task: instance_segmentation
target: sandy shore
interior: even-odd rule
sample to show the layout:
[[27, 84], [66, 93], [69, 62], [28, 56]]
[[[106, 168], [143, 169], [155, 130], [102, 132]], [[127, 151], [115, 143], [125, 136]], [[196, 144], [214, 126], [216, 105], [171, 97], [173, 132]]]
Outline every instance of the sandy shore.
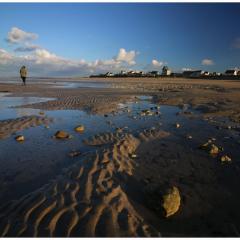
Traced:
[[[240, 236], [238, 204], [240, 197], [238, 185], [240, 173], [239, 159], [240, 101], [240, 81], [229, 81], [181, 79], [128, 79], [84, 79], [84, 81], [108, 82], [113, 88], [76, 88], [68, 89], [51, 87], [52, 84], [30, 84], [25, 87], [12, 84], [0, 84], [0, 92], [11, 93], [7, 96], [43, 97], [54, 98], [49, 101], [24, 105], [19, 107], [38, 109], [42, 111], [63, 110], [83, 110], [88, 113], [106, 118], [119, 115], [119, 104], [137, 100], [136, 96], [144, 95], [152, 96], [152, 103], [160, 106], [160, 110], [156, 107], [140, 113], [145, 116], [133, 116], [128, 108], [125, 113], [130, 117], [144, 118], [149, 114], [160, 115], [161, 105], [179, 106], [179, 114], [175, 114], [174, 122], [180, 121], [178, 117], [183, 117], [183, 123], [165, 128], [160, 124], [149, 129], [140, 129], [135, 132], [118, 128], [111, 132], [103, 132], [83, 139], [83, 143], [89, 150], [78, 157], [40, 187], [23, 194], [17, 198], [11, 197], [8, 202], [0, 202], [0, 235], [6, 237], [26, 236], [43, 237], [88, 237], [101, 236], [106, 237], [173, 236], [177, 237]], [[47, 117], [34, 115], [0, 121], [1, 142], [15, 133], [26, 128], [49, 124], [53, 120]], [[225, 148], [214, 157], [198, 147], [208, 141]], [[221, 157], [226, 154], [232, 157], [231, 163], [221, 163]], [[15, 182], [3, 187], [3, 193], [8, 190], [8, 186], [14, 187]], [[53, 155], [49, 154], [47, 162], [52, 160]], [[178, 189], [174, 194], [168, 191]], [[30, 181], [30, 175], [25, 182]], [[77, 78], [74, 82], [81, 82]]]

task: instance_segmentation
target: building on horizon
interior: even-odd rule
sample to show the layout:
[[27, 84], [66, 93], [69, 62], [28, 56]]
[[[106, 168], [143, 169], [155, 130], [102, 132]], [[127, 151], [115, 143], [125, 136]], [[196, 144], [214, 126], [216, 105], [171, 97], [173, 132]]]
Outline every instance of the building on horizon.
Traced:
[[230, 70], [226, 70], [224, 74], [226, 76], [240, 76], [240, 70], [232, 69], [228, 69]]

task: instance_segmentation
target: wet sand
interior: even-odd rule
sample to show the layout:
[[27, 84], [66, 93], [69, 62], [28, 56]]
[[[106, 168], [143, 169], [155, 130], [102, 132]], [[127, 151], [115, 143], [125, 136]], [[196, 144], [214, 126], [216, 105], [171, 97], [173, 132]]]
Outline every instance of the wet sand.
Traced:
[[[84, 79], [84, 81], [102, 81], [109, 84], [109, 88], [84, 87], [76, 88], [52, 88], [56, 80], [51, 84], [30, 84], [24, 87], [13, 84], [0, 83], [0, 92], [9, 93], [6, 97], [35, 97], [54, 98], [51, 100], [19, 105], [11, 109], [35, 109], [37, 114], [1, 120], [0, 124], [1, 144], [0, 154], [1, 166], [0, 223], [0, 235], [7, 237], [25, 236], [82, 237], [104, 237], [169, 236], [173, 237], [240, 236], [238, 204], [240, 196], [238, 185], [240, 173], [239, 160], [240, 152], [239, 119], [240, 113], [239, 98], [240, 82], [234, 81], [175, 79]], [[73, 139], [60, 140], [52, 138], [56, 130], [67, 130]], [[206, 142], [219, 148], [218, 153], [212, 156], [207, 149], [199, 147]], [[73, 132], [77, 122], [83, 122], [87, 129], [81, 134]], [[16, 143], [14, 136], [20, 133], [26, 136], [26, 142]], [[80, 149], [80, 155], [69, 157], [67, 153]], [[221, 158], [226, 155], [231, 156], [232, 162], [221, 162]], [[64, 121], [59, 123], [55, 117], [68, 114]], [[178, 195], [168, 192], [172, 189], [177, 189]], [[140, 95], [153, 97], [141, 100]], [[73, 79], [74, 83], [82, 82], [78, 79]], [[24, 148], [22, 155], [16, 155]], [[16, 154], [10, 153], [14, 147]], [[78, 115], [78, 111], [83, 111], [82, 115]], [[37, 143], [40, 150], [35, 149]]]

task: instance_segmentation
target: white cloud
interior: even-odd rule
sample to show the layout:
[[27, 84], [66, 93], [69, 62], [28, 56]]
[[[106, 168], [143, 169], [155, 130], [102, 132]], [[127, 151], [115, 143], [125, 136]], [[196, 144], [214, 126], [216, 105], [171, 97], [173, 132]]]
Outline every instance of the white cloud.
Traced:
[[40, 46], [29, 43], [30, 41], [38, 38], [37, 34], [24, 31], [16, 27], [13, 27], [8, 34], [7, 41], [14, 44], [18, 44], [18, 47], [14, 49], [15, 54], [11, 54], [4, 49], [0, 49], [0, 68], [4, 63], [4, 68], [2, 69], [1, 74], [9, 75], [11, 73], [18, 74], [19, 67], [22, 65], [26, 65], [28, 68], [31, 75], [59, 76], [62, 75], [70, 76], [79, 75], [87, 75], [92, 74], [103, 73], [108, 71], [117, 72], [123, 69], [126, 70], [132, 65], [136, 64], [135, 57], [139, 53], [133, 50], [127, 51], [123, 48], [119, 49], [117, 56], [105, 60], [99, 59], [92, 61], [85, 61], [84, 59], [76, 60], [68, 59], [58, 55]]
[[136, 64], [135, 59], [137, 53], [135, 52], [137, 51], [132, 50], [128, 52], [123, 48], [122, 47], [119, 51], [119, 52], [116, 58], [116, 61], [122, 62], [126, 62], [127, 64], [132, 65]]
[[201, 63], [203, 65], [208, 65], [206, 66], [214, 65], [214, 61], [210, 59], [203, 59]]
[[182, 68], [182, 71], [192, 71], [192, 69], [190, 68]]
[[164, 62], [156, 60], [157, 59], [153, 59], [152, 61], [152, 65], [155, 67], [159, 67], [163, 66]]
[[240, 49], [240, 37], [238, 38], [236, 38], [233, 43], [233, 47], [237, 49]]
[[12, 59], [12, 55], [5, 50], [0, 48], [0, 64], [6, 64]]
[[33, 51], [37, 49], [41, 49], [41, 47], [37, 45], [34, 45], [26, 43], [26, 44], [23, 45], [25, 46], [21, 46], [15, 49], [14, 51], [17, 52], [29, 52]]
[[1, 73], [9, 76], [9, 72], [13, 72], [18, 75], [18, 68], [23, 64], [27, 66], [31, 75], [57, 76], [64, 75], [68, 76], [81, 75], [87, 75], [91, 74], [104, 73], [110, 71], [117, 72], [127, 67], [122, 61], [118, 61], [114, 58], [106, 60], [85, 61], [84, 59], [76, 60], [67, 59], [63, 57], [57, 55], [47, 50], [42, 48], [43, 49], [36, 49], [32, 51], [27, 54], [20, 55], [12, 55], [7, 52], [3, 49], [0, 49], [0, 65], [5, 64], [4, 72]]
[[22, 29], [15, 27], [13, 27], [9, 33], [8, 31], [8, 34], [7, 41], [11, 43], [20, 43], [22, 42], [34, 40], [38, 38], [38, 35], [34, 33], [23, 31]]

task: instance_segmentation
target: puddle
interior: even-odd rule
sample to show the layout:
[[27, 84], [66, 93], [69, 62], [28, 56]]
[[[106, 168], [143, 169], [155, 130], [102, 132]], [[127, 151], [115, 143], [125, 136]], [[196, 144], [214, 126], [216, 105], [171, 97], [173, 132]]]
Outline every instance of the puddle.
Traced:
[[31, 97], [8, 97], [9, 93], [0, 93], [0, 112], [1, 112], [0, 116], [0, 120], [11, 119], [9, 118], [14, 118], [36, 114], [40, 111], [36, 109], [24, 108], [17, 108], [13, 109], [10, 107], [13, 107], [30, 104], [41, 102], [50, 101], [48, 100], [53, 100], [53, 98], [49, 98]]
[[137, 96], [136, 99], [143, 101], [150, 100], [154, 97], [150, 96], [147, 96], [143, 95], [144, 96]]
[[112, 86], [111, 84], [102, 82], [96, 82], [83, 81], [79, 82], [58, 82], [54, 83], [57, 85], [51, 87], [56, 88], [62, 88], [66, 89], [79, 88], [111, 88]]
[[[114, 86], [110, 83], [103, 82], [85, 81], [72, 82], [70, 81], [53, 81], [55, 80], [49, 81], [45, 80], [33, 79], [29, 78], [31, 79], [27, 79], [26, 83], [29, 84], [43, 84], [47, 86], [45, 87], [50, 87], [48, 86], [49, 84], [51, 88], [62, 88], [66, 89], [79, 88], [111, 88]], [[0, 78], [0, 83], [4, 83], [11, 84], [21, 85], [22, 83], [21, 79], [11, 79], [1, 80]]]

